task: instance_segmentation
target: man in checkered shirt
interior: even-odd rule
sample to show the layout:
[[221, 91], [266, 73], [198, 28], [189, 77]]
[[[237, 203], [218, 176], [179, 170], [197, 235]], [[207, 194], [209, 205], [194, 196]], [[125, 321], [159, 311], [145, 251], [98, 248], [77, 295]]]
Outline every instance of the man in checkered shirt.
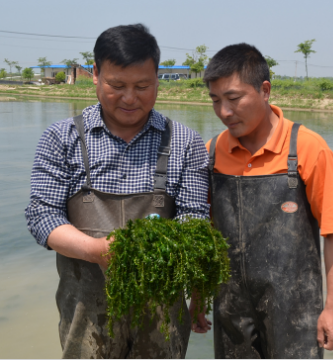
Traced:
[[[103, 269], [107, 268], [107, 258], [100, 255], [107, 252], [109, 244], [105, 236], [94, 237], [72, 225], [68, 208], [70, 200], [82, 194], [81, 186], [87, 183], [87, 174], [82, 155], [82, 143], [72, 117], [54, 124], [45, 131], [38, 145], [32, 171], [30, 203], [25, 211], [29, 229], [39, 244], [58, 253], [57, 263], [60, 279], [57, 301], [61, 317], [59, 328], [64, 358], [135, 357], [176, 358], [185, 357], [190, 329], [189, 315], [185, 313], [185, 325], [180, 325], [174, 320], [171, 342], [166, 342], [156, 328], [144, 329], [147, 335], [135, 329], [128, 329], [123, 323], [119, 325], [118, 336], [113, 339], [106, 337], [105, 306], [103, 299], [88, 300], [89, 296], [99, 291], [103, 292], [102, 275], [99, 266]], [[154, 181], [157, 159], [162, 136], [168, 125], [165, 117], [153, 109], [157, 95], [158, 83], [157, 75], [160, 53], [156, 40], [143, 25], [137, 25], [113, 27], [102, 33], [97, 40], [95, 47], [94, 82], [99, 103], [83, 110], [84, 134], [88, 158], [91, 186], [96, 193], [129, 194], [142, 194], [149, 197], [154, 191]], [[168, 158], [165, 188], [166, 196], [172, 198], [175, 218], [190, 216], [204, 219], [210, 215], [207, 203], [208, 181], [207, 165], [208, 155], [201, 137], [194, 131], [176, 122], [172, 122], [171, 152]], [[83, 278], [87, 272], [92, 278], [84, 285]]]

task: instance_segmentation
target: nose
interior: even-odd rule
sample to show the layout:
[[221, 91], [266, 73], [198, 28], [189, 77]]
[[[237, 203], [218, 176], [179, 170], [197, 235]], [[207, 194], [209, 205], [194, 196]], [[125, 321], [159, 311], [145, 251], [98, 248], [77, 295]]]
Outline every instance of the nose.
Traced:
[[122, 100], [125, 104], [130, 105], [134, 104], [136, 100], [136, 95], [133, 89], [128, 89], [123, 93]]
[[225, 119], [232, 116], [233, 115], [233, 111], [232, 110], [227, 102], [223, 102], [219, 110], [220, 116], [221, 119]]

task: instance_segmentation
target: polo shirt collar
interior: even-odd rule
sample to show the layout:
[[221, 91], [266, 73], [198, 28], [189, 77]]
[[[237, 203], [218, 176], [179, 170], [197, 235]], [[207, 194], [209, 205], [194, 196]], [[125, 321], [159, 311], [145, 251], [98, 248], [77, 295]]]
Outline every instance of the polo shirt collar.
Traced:
[[[257, 154], [263, 153], [265, 149], [266, 150], [270, 151], [277, 154], [281, 152], [283, 145], [288, 129], [286, 122], [284, 118], [282, 110], [278, 106], [270, 105], [273, 112], [279, 117], [279, 121], [277, 127], [274, 132], [271, 138], [262, 148], [258, 150]], [[229, 147], [228, 149], [229, 153], [232, 153], [234, 149], [238, 147], [242, 149], [246, 150], [241, 144], [237, 137], [232, 136], [229, 131], [228, 137]]]
[[[102, 108], [100, 102], [95, 105], [90, 106], [83, 110], [83, 116], [85, 120], [85, 131], [90, 131], [95, 128], [107, 128], [102, 118], [101, 113]], [[148, 130], [151, 126], [157, 129], [157, 130], [164, 131], [166, 127], [166, 121], [165, 117], [154, 109], [153, 108], [150, 112], [148, 120], [143, 129], [143, 131]]]

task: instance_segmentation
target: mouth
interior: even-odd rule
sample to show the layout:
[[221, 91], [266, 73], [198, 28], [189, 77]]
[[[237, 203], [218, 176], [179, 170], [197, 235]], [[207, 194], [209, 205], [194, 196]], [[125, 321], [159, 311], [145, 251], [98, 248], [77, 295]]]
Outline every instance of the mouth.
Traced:
[[120, 108], [121, 110], [122, 111], [129, 114], [132, 113], [133, 113], [138, 110], [137, 108], [133, 109]]
[[227, 124], [227, 127], [230, 129], [234, 129], [232, 128], [238, 127], [236, 126], [240, 124], [240, 122], [235, 122]]

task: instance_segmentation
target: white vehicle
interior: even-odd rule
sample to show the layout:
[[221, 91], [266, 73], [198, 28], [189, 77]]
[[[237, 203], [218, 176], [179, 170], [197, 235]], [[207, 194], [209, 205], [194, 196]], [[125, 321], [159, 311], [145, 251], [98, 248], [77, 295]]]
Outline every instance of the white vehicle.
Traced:
[[163, 80], [167, 80], [167, 81], [171, 80], [175, 80], [187, 79], [187, 76], [185, 74], [173, 73], [163, 73], [165, 74], [160, 74], [158, 75], [158, 79]]

